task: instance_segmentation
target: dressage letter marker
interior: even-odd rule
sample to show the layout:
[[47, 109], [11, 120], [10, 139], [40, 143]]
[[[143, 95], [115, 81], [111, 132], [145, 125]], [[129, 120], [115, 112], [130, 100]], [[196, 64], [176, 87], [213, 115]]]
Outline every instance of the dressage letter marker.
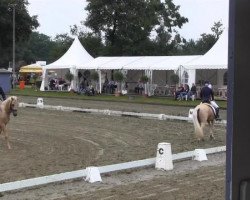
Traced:
[[171, 144], [169, 143], [159, 143], [158, 146], [157, 150], [157, 154], [155, 166], [156, 169], [171, 170], [173, 169], [173, 162], [172, 157]]
[[91, 183], [98, 182], [102, 182], [102, 181], [98, 167], [87, 167], [86, 170], [87, 176], [86, 174], [86, 179], [85, 179], [86, 181]]
[[43, 108], [44, 105], [43, 98], [38, 98], [37, 101], [37, 106]]
[[192, 159], [199, 161], [203, 161], [208, 160], [206, 154], [205, 150], [203, 149], [195, 149], [194, 152], [194, 158]]

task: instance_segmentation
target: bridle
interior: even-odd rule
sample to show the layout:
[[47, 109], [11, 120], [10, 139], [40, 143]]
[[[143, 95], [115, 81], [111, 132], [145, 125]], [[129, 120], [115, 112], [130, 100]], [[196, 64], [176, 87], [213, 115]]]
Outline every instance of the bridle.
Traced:
[[10, 109], [10, 113], [16, 114], [17, 113], [17, 109], [14, 108], [14, 104], [12, 103], [13, 101], [12, 99], [10, 105], [9, 111]]

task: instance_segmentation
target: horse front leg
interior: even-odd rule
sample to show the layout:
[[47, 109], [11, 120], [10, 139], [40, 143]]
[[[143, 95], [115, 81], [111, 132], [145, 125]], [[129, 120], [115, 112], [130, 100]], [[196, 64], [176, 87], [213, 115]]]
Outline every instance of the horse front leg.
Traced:
[[213, 134], [214, 130], [214, 121], [211, 121], [209, 124], [210, 140], [214, 140], [215, 138]]
[[6, 126], [4, 126], [3, 129], [4, 136], [6, 141], [7, 147], [8, 149], [12, 149], [11, 148], [9, 141], [9, 134], [8, 134]]

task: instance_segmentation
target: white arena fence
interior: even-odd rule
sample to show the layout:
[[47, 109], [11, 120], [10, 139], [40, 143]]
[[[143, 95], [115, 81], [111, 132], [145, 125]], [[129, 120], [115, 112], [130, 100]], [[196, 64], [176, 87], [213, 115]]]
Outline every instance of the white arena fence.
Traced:
[[[54, 110], [64, 111], [73, 112], [80, 112], [85, 113], [100, 114], [114, 116], [119, 116], [132, 117], [148, 119], [168, 120], [178, 120], [192, 122], [192, 118], [183, 116], [177, 116], [162, 114], [141, 113], [137, 112], [131, 112], [119, 111], [104, 109], [88, 109], [73, 107], [56, 106], [50, 105], [42, 105], [23, 103], [19, 103], [19, 107], [26, 107], [43, 109]], [[223, 121], [216, 121], [216, 124], [220, 124], [224, 125], [226, 124], [226, 120], [221, 120]]]
[[[0, 184], [0, 192], [4, 192], [23, 189], [25, 188], [29, 188], [37, 186], [69, 180], [81, 178], [84, 179], [87, 175], [87, 171], [86, 169], [68, 172], [40, 177], [17, 181]], [[98, 167], [100, 174], [110, 173], [111, 172], [142, 167], [151, 166], [155, 165], [156, 161], [156, 158], [150, 158], [148, 159], [140, 160], [111, 165], [103, 166]], [[175, 154], [172, 155], [172, 160], [176, 162], [179, 161], [186, 159], [193, 159], [195, 155], [195, 150], [191, 151]], [[217, 147], [205, 149], [204, 150], [206, 154], [212, 154], [226, 151], [226, 146], [220, 146], [222, 147]]]
[[[151, 119], [165, 120], [169, 119], [175, 120], [192, 121], [191, 117], [176, 116], [161, 114], [138, 113], [132, 112], [126, 112], [109, 110], [89, 109], [85, 109], [73, 107], [56, 106], [39, 104], [41, 105], [34, 104], [19, 103], [19, 107], [27, 107], [44, 109], [53, 110], [57, 110], [75, 112], [91, 113], [107, 115], [118, 116], [125, 116], [142, 118]], [[87, 168], [85, 169], [69, 172], [40, 177], [23, 180], [12, 182], [0, 184], [0, 192], [4, 192], [39, 186], [51, 183], [54, 183], [74, 179], [83, 178], [87, 176]], [[150, 158], [148, 159], [140, 160], [111, 165], [103, 166], [98, 167], [100, 174], [110, 173], [111, 172], [142, 167], [151, 166], [155, 165], [156, 161], [156, 158]], [[176, 162], [182, 160], [189, 159], [193, 159], [195, 155], [195, 150], [176, 154], [172, 154], [172, 160]], [[222, 147], [217, 147], [205, 149], [206, 154], [212, 154], [226, 151], [226, 146], [220, 146]], [[223, 124], [227, 124], [225, 120], [219, 123]]]

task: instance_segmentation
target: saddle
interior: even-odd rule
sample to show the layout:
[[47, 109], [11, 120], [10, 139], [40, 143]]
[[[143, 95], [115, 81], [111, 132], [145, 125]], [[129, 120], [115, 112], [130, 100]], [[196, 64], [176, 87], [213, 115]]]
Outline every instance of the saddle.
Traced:
[[211, 104], [207, 103], [201, 103], [206, 105], [209, 106], [212, 110], [214, 115], [216, 118], [216, 110], [215, 109]]

